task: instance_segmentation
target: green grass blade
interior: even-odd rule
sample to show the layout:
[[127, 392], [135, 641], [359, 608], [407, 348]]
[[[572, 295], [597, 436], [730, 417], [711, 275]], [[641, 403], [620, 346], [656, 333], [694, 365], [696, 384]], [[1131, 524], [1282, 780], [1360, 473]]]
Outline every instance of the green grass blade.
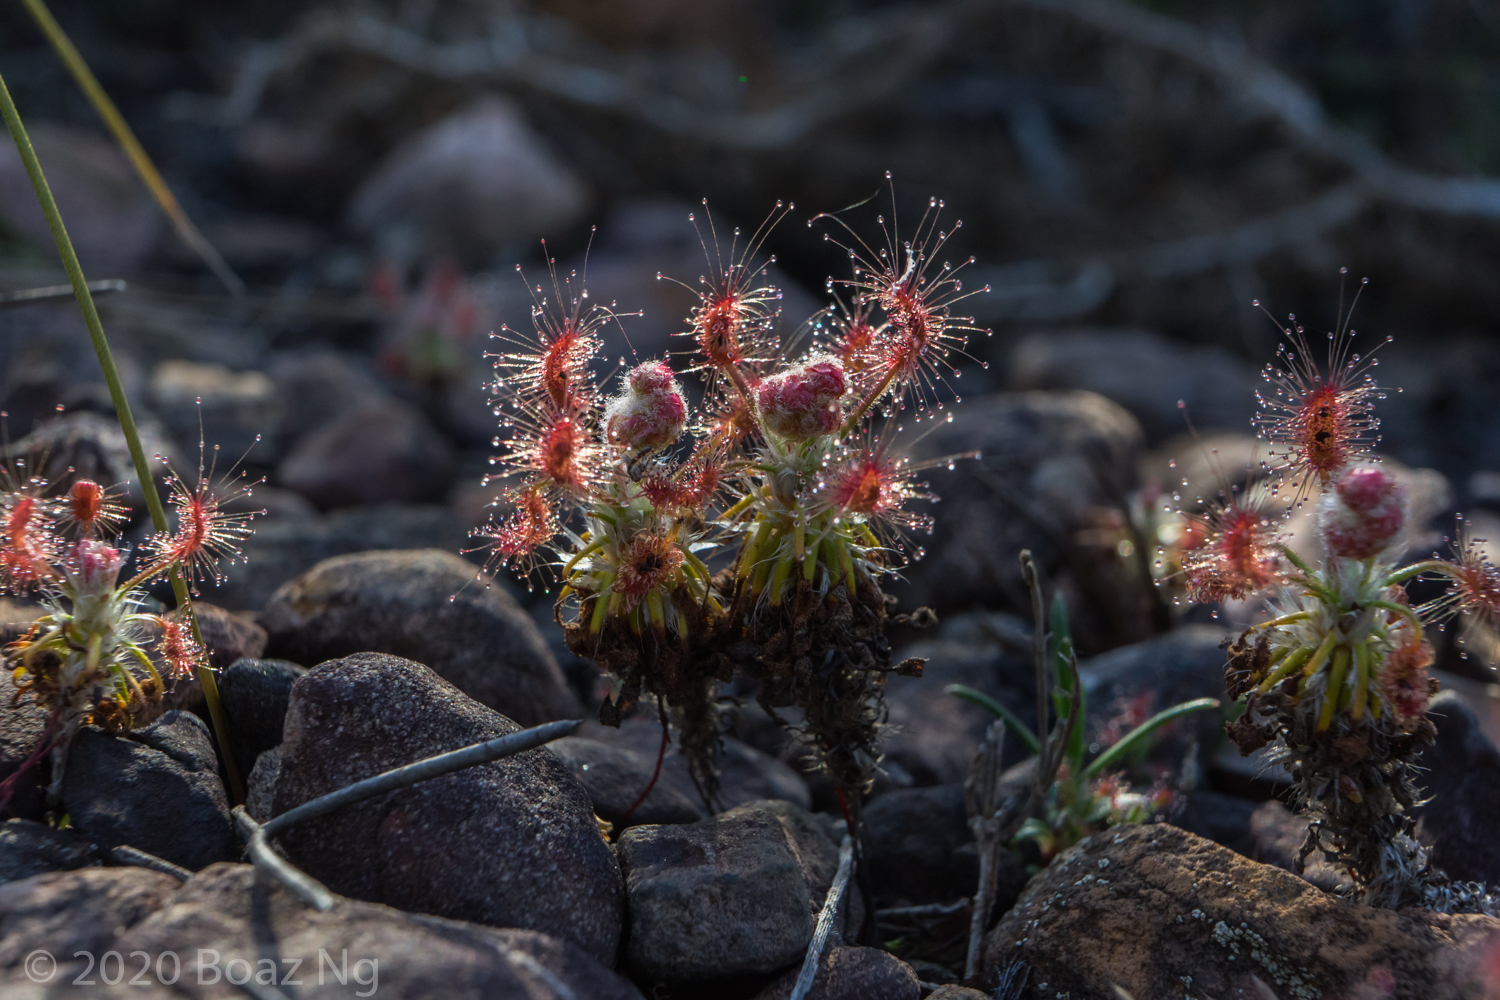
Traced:
[[1220, 701], [1214, 698], [1202, 698], [1177, 705], [1159, 712], [1105, 751], [1083, 770], [1084, 777], [1090, 779], [1101, 773], [1120, 758], [1133, 746], [1159, 727], [1181, 716], [1194, 712], [1220, 708]]
[[988, 695], [976, 689], [960, 684], [951, 684], [945, 687], [945, 692], [985, 709], [1003, 720], [1008, 728], [1024, 743], [1032, 754], [1038, 754], [1040, 750], [1040, 743], [1034, 732], [1013, 713], [1002, 704]]
[[[96, 353], [145, 497], [149, 514], [157, 531], [166, 532], [169, 527], [165, 511], [107, 340], [88, 285], [44, 174], [4, 80], [0, 75], [0, 111], [15, 142], [52, 234]], [[197, 671], [219, 742], [227, 777], [236, 802], [244, 801], [244, 790], [228, 739], [228, 730], [212, 669], [201, 664]], [[201, 635], [186, 584], [179, 569], [174, 567], [170, 576], [178, 606], [186, 609], [197, 643], [202, 647]]]

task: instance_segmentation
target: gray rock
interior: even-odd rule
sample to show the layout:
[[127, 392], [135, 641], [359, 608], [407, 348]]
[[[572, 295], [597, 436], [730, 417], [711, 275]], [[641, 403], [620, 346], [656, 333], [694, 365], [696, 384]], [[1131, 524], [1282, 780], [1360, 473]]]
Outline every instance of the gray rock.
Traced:
[[243, 542], [244, 560], [231, 569], [228, 579], [214, 591], [214, 600], [227, 608], [260, 610], [279, 587], [327, 558], [363, 551], [429, 547], [454, 552], [466, 546], [468, 535], [465, 526], [446, 506], [396, 504], [392, 503], [345, 509], [310, 518], [286, 518], [257, 522], [255, 533]]
[[[1213, 697], [1228, 705], [1223, 676], [1226, 655], [1220, 643], [1231, 633], [1209, 625], [1185, 625], [1154, 639], [1109, 651], [1084, 662], [1081, 668], [1089, 698], [1089, 716], [1100, 721], [1119, 715], [1124, 732], [1161, 710], [1192, 699]], [[1223, 712], [1208, 710], [1181, 718], [1156, 731], [1148, 756], [1152, 760], [1174, 768], [1180, 765], [1192, 742], [1198, 742], [1200, 761], [1208, 760], [1223, 736]]]
[[79, 732], [70, 750], [62, 788], [63, 803], [75, 827], [103, 849], [127, 844], [192, 870], [239, 856], [241, 848], [230, 815], [228, 798], [218, 773], [218, 761], [208, 728], [196, 715], [172, 709], [150, 725], [117, 737], [91, 726]]
[[[800, 960], [810, 939], [817, 915], [837, 867], [837, 850], [820, 822], [800, 808], [781, 801], [752, 802], [695, 824], [672, 826], [638, 826], [624, 832], [617, 845], [625, 876], [631, 924], [624, 959], [638, 982], [690, 982], [772, 972]], [[846, 896], [846, 926], [858, 926], [859, 916], [853, 894]]]
[[[77, 478], [90, 479], [108, 487], [120, 487], [130, 510], [139, 516], [145, 512], [145, 497], [123, 433], [116, 419], [94, 412], [81, 411], [70, 413], [39, 423], [27, 437], [11, 444], [10, 453], [20, 455], [32, 454], [46, 456], [40, 467], [33, 467], [33, 473], [45, 477], [59, 490]], [[137, 417], [137, 427], [145, 453], [149, 456], [161, 455], [166, 457], [171, 466], [193, 479], [174, 443], [154, 420], [143, 414]], [[154, 467], [159, 492], [166, 496], [167, 467], [157, 462]]]
[[205, 1000], [246, 996], [246, 992], [225, 982], [231, 972], [275, 970], [279, 985], [299, 959], [295, 985], [280, 985], [283, 994], [309, 1000], [344, 1000], [359, 993], [397, 1000], [489, 1000], [493, 998], [526, 998], [530, 1000], [641, 1000], [637, 989], [570, 941], [531, 930], [496, 929], [341, 898], [324, 914], [305, 905], [276, 882], [257, 877], [250, 865], [216, 865], [188, 881], [162, 908], [118, 938], [111, 947], [123, 953], [143, 951], [152, 956], [174, 951], [183, 959], [179, 988]]
[[305, 435], [331, 422], [343, 413], [373, 403], [379, 404], [391, 398], [391, 393], [379, 380], [367, 359], [350, 353], [324, 347], [273, 352], [265, 368], [282, 404], [281, 419], [276, 432], [279, 446], [285, 449]]
[[299, 439], [279, 465], [273, 478], [276, 484], [301, 494], [323, 509], [384, 502], [428, 502], [443, 497], [454, 479], [455, 461], [451, 446], [419, 410], [409, 404], [393, 399], [361, 404]]
[[569, 769], [588, 794], [596, 814], [619, 830], [634, 825], [692, 823], [704, 818], [707, 814], [689, 780], [685, 789], [677, 773], [663, 774], [633, 813], [628, 812], [650, 783], [655, 767], [655, 757], [623, 746], [586, 738], [569, 737], [549, 743], [549, 748]]
[[[14, 679], [10, 670], [0, 670], [0, 782], [10, 778], [41, 748], [48, 719], [48, 712], [34, 704], [29, 698], [16, 691]], [[50, 779], [50, 761], [44, 757], [30, 766], [28, 774], [16, 779], [10, 799], [0, 805], [0, 818], [15, 817], [37, 820], [42, 818], [45, 810], [45, 785]]]
[[[805, 809], [811, 808], [811, 794], [801, 774], [780, 760], [732, 736], [725, 736], [715, 761], [720, 773], [720, 788], [716, 808], [725, 809], [764, 799], [783, 799]], [[645, 713], [625, 720], [617, 730], [588, 720], [575, 735], [611, 745], [626, 748], [649, 760], [653, 770], [660, 747], [661, 729], [658, 721]], [[662, 779], [694, 801], [702, 802], [690, 777], [686, 759], [676, 751], [675, 744], [668, 746], [662, 769]], [[636, 789], [636, 795], [646, 787], [643, 780]], [[649, 781], [650, 769], [644, 777]]]
[[1015, 390], [1081, 389], [1097, 393], [1122, 405], [1139, 420], [1149, 441], [1160, 441], [1186, 430], [1184, 415], [1176, 403], [1182, 400], [1194, 424], [1201, 428], [1246, 429], [1256, 411], [1255, 389], [1261, 384], [1257, 367], [1221, 348], [1174, 342], [1156, 332], [1126, 328], [1086, 328], [1042, 331], [1024, 337], [1012, 348], [1008, 387]]
[[539, 237], [558, 236], [576, 221], [589, 201], [585, 183], [531, 130], [518, 106], [504, 98], [486, 97], [413, 135], [396, 148], [355, 193], [348, 212], [355, 229], [383, 235], [386, 240], [433, 256], [448, 255], [486, 264], [497, 251], [530, 244]]
[[16, 970], [34, 950], [48, 950], [58, 962], [58, 979], [72, 979], [85, 963], [73, 957], [79, 951], [99, 956], [111, 948], [118, 935], [160, 908], [181, 884], [171, 876], [140, 868], [86, 868], [75, 871], [48, 873], [0, 885], [0, 971]]
[[[865, 855], [878, 900], [887, 905], [917, 905], [946, 902], [974, 894], [978, 883], [979, 861], [967, 815], [963, 785], [952, 784], [925, 788], [897, 789], [876, 796], [865, 808], [866, 834]], [[1009, 851], [1002, 851], [995, 906], [1000, 913], [1008, 909], [1025, 885], [1026, 875], [1021, 861]]]
[[281, 763], [281, 747], [278, 745], [259, 754], [246, 779], [246, 811], [253, 818], [263, 823], [273, 817], [275, 786], [279, 775]]
[[[883, 741], [888, 771], [897, 768], [917, 786], [962, 783], [981, 739], [994, 716], [985, 710], [945, 692], [947, 685], [957, 683], [976, 688], [1004, 703], [1030, 725], [1035, 716], [1034, 667], [1027, 659], [1006, 654], [995, 647], [937, 640], [920, 642], [902, 649], [899, 655], [929, 657], [922, 678], [892, 677], [887, 685], [891, 729]], [[1019, 760], [1026, 752], [1018, 737], [1008, 735], [1005, 746], [1007, 762]]]
[[[337, 893], [410, 910], [492, 925], [527, 928], [570, 940], [601, 961], [612, 965], [621, 930], [622, 893], [618, 866], [600, 832], [587, 795], [556, 756], [540, 748], [396, 791], [289, 830], [281, 839], [292, 860]], [[385, 654], [360, 653], [313, 668], [293, 685], [273, 809], [276, 815], [313, 798], [394, 767], [517, 731], [517, 724], [468, 697], [424, 665]]]
[[950, 983], [941, 986], [928, 995], [927, 1000], [992, 1000], [991, 995], [969, 988]]
[[86, 838], [73, 831], [56, 829], [45, 824], [25, 819], [12, 819], [0, 824], [0, 884], [15, 881], [48, 872], [68, 871], [100, 864], [98, 853]]
[[476, 576], [475, 567], [449, 552], [426, 550], [367, 552], [327, 559], [274, 593], [260, 619], [270, 634], [270, 652], [298, 663], [312, 664], [366, 650], [388, 653], [423, 661], [469, 696], [526, 726], [578, 714], [578, 706], [551, 652], [530, 618], [505, 589]]
[[1454, 691], [1441, 692], [1430, 704], [1428, 713], [1437, 728], [1436, 744], [1423, 750], [1417, 762], [1425, 771], [1419, 781], [1430, 800], [1418, 808], [1423, 842], [1432, 845], [1432, 860], [1453, 878], [1500, 885], [1500, 846], [1495, 835], [1500, 826], [1500, 753], [1485, 735], [1478, 719]]
[[211, 446], [218, 446], [221, 455], [239, 458], [254, 466], [272, 466], [278, 457], [276, 433], [281, 419], [281, 400], [271, 379], [263, 371], [234, 371], [224, 365], [173, 359], [158, 364], [152, 373], [150, 389], [155, 411], [176, 441], [193, 442], [201, 438]]
[[[1016, 555], [1021, 548], [1030, 548], [1046, 571], [1054, 577], [1064, 561], [1054, 539], [1070, 536], [1091, 521], [1098, 506], [1112, 506], [1131, 489], [1143, 434], [1132, 414], [1103, 396], [1081, 391], [1039, 391], [971, 397], [953, 411], [953, 423], [939, 426], [916, 447], [918, 457], [939, 457], [979, 450], [983, 457], [923, 473], [933, 493], [942, 499], [933, 536], [917, 540], [928, 554], [903, 572], [909, 583], [891, 587], [905, 609], [927, 604], [941, 613], [982, 606], [997, 609], [1012, 607], [1029, 618], [1029, 606]], [[1016, 502], [1027, 507], [1024, 515], [1016, 509]]]
[[304, 668], [287, 660], [271, 660], [243, 657], [233, 662], [218, 680], [219, 691], [236, 760], [242, 774], [250, 773], [259, 755], [282, 743], [284, 721], [293, 683], [306, 672]]
[[[919, 980], [912, 968], [888, 952], [870, 947], [837, 946], [829, 949], [822, 957], [807, 1000], [917, 1000], [921, 995]], [[755, 1000], [790, 1000], [801, 969], [788, 972], [756, 995]]]
[[[90, 277], [119, 277], [142, 266], [155, 249], [163, 227], [163, 217], [117, 145], [95, 129], [77, 129], [34, 119], [28, 125], [28, 133], [82, 266]], [[46, 256], [55, 260], [56, 247], [14, 143], [0, 149], [0, 215]]]

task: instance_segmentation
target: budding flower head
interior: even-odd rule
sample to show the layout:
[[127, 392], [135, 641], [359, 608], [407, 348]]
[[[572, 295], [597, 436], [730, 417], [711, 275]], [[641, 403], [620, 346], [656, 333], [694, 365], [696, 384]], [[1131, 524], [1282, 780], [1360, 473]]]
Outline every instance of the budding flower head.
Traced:
[[1405, 520], [1406, 490], [1391, 473], [1376, 466], [1357, 466], [1342, 473], [1331, 491], [1325, 494], [1320, 514], [1323, 537], [1331, 556], [1361, 560], [1374, 557], [1390, 546], [1401, 533]]
[[69, 575], [75, 587], [81, 592], [98, 595], [114, 589], [125, 556], [116, 548], [98, 539], [80, 539], [72, 548], [68, 561]]
[[678, 439], [686, 427], [687, 417], [686, 404], [670, 367], [662, 361], [648, 361], [631, 370], [627, 377], [626, 389], [609, 403], [605, 411], [605, 430], [610, 442], [632, 450], [654, 451], [667, 447]]
[[756, 387], [756, 397], [764, 425], [773, 433], [792, 441], [800, 441], [837, 431], [842, 419], [840, 401], [848, 389], [843, 363], [830, 356], [820, 356], [783, 373], [767, 378]]

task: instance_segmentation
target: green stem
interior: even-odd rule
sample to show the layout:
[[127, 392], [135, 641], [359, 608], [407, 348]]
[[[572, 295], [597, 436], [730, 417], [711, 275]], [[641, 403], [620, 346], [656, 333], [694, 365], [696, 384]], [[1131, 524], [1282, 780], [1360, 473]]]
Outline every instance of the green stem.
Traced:
[[1416, 635], [1420, 637], [1424, 631], [1424, 626], [1420, 618], [1411, 608], [1394, 602], [1384, 601], [1368, 601], [1365, 606], [1384, 609], [1403, 616], [1411, 625]]
[[1102, 753], [1083, 770], [1083, 778], [1090, 779], [1103, 772], [1133, 746], [1159, 727], [1176, 718], [1193, 712], [1220, 708], [1220, 702], [1213, 698], [1202, 698], [1177, 705], [1159, 712]]
[[[167, 517], [146, 456], [89, 288], [42, 169], [4, 80], [0, 75], [0, 111], [15, 142], [52, 234], [94, 347], [155, 528], [160, 533], [168, 530]], [[197, 670], [218, 742], [231, 793], [236, 803], [244, 802], [244, 790], [228, 738], [228, 730], [214, 676], [207, 664], [201, 664]], [[171, 582], [178, 605], [186, 610], [196, 640], [202, 648], [202, 638], [187, 586], [179, 567], [171, 570]]]
[[1032, 754], [1039, 754], [1041, 749], [1039, 740], [1033, 731], [1011, 711], [998, 701], [981, 691], [961, 684], [951, 684], [945, 687], [945, 692], [985, 709], [1003, 720], [1009, 730], [1021, 740]]
[[1283, 555], [1301, 571], [1309, 577], [1312, 577], [1316, 575], [1309, 565], [1289, 547], [1281, 544], [1280, 549]]
[[244, 297], [246, 289], [242, 281], [186, 214], [121, 114], [61, 27], [41, 0], [21, 0], [31, 15], [111, 133], [134, 168], [180, 236], [203, 260], [234, 297]]
[[1403, 568], [1392, 573], [1385, 580], [1385, 586], [1391, 586], [1405, 582], [1427, 572], [1436, 572], [1451, 576], [1457, 568], [1452, 564], [1443, 560], [1426, 560]]

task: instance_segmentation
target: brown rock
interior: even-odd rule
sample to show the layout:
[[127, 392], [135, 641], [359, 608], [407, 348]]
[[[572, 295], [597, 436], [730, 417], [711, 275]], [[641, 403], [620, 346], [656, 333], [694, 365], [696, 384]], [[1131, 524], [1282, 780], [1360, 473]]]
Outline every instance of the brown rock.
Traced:
[[50, 873], [0, 885], [0, 972], [15, 969], [35, 950], [47, 950], [59, 961], [59, 977], [76, 952], [87, 952], [98, 956], [111, 948], [117, 935], [157, 910], [180, 885], [174, 877], [140, 868], [87, 868], [75, 871]]
[[451, 484], [455, 466], [451, 446], [418, 409], [397, 399], [367, 402], [342, 414], [300, 439], [277, 468], [275, 481], [325, 509], [389, 501], [422, 502], [440, 499]]
[[222, 672], [242, 657], [256, 659], [263, 656], [267, 642], [267, 631], [254, 621], [252, 616], [235, 614], [220, 607], [196, 600], [194, 610], [212, 668]]
[[271, 654], [308, 666], [363, 651], [390, 653], [426, 664], [469, 696], [526, 726], [578, 714], [577, 703], [537, 626], [504, 588], [476, 578], [476, 567], [450, 552], [433, 549], [357, 553], [325, 560], [275, 591], [259, 619], [269, 632]]
[[[807, 1000], [916, 1000], [920, 995], [919, 981], [913, 969], [889, 953], [876, 948], [839, 946], [829, 949], [822, 957]], [[754, 1000], [789, 1000], [800, 972], [800, 967], [786, 973], [756, 996]]]
[[1185, 994], [1231, 1000], [1393, 997], [1402, 1000], [1451, 1000], [1484, 993], [1481, 978], [1500, 932], [1500, 919], [1439, 914], [1423, 910], [1392, 911], [1370, 908], [1336, 898], [1281, 870], [1252, 862], [1227, 849], [1165, 824], [1119, 827], [1080, 842], [1031, 882], [1017, 905], [985, 939], [986, 985], [994, 986], [999, 970], [1018, 958], [1030, 965], [1030, 995], [1079, 999], [1116, 996], [1116, 986], [1137, 1000], [1179, 1000]]

